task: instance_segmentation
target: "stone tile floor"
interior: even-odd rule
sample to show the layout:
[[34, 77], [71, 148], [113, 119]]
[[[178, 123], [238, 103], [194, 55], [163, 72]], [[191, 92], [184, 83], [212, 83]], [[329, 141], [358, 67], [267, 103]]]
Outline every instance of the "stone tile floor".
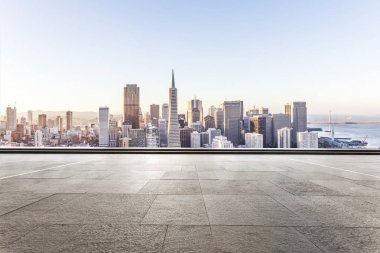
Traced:
[[380, 156], [258, 155], [95, 155], [48, 155], [0, 154], [0, 252], [380, 252]]

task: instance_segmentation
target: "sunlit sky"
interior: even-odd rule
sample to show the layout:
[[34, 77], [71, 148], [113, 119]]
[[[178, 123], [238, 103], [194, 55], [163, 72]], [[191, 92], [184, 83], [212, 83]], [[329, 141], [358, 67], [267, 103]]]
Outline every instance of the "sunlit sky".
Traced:
[[112, 113], [122, 113], [123, 86], [128, 83], [137, 83], [140, 87], [142, 111], [147, 111], [149, 104], [167, 102], [172, 67], [175, 71], [180, 113], [186, 111], [187, 100], [195, 96], [203, 101], [205, 109], [212, 104], [217, 105], [226, 100], [243, 100], [246, 108], [256, 105], [269, 107], [270, 112], [282, 112], [284, 103], [296, 100], [307, 101], [309, 112], [316, 114], [326, 113], [330, 110], [342, 114], [380, 114], [380, 0], [310, 0], [246, 1], [194, 0], [190, 1], [166, 0], [107, 1], [47, 0], [0, 0], [1, 47], [0, 58], [0, 110], [3, 115], [7, 105], [16, 105], [19, 112], [31, 109], [87, 111], [97, 111], [99, 106], [108, 105]]

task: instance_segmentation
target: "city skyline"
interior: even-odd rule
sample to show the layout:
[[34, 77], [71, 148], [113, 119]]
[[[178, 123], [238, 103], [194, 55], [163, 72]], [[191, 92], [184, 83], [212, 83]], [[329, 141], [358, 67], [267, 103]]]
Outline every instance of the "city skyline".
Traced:
[[[178, 97], [179, 112], [186, 112], [186, 102], [195, 95], [203, 102], [204, 109], [227, 100], [243, 100], [246, 106], [269, 106], [272, 111], [281, 111], [284, 103], [294, 101], [307, 101], [310, 114], [327, 114], [330, 110], [337, 114], [378, 115], [380, 106], [377, 96], [379, 92], [380, 36], [377, 31], [380, 24], [380, 19], [377, 11], [380, 6], [378, 1], [325, 1], [311, 2], [295, 1], [291, 3], [239, 1], [232, 4], [209, 1], [188, 3], [173, 1], [154, 2], [113, 1], [105, 3], [68, 1], [57, 3], [48, 2], [6, 1], [2, 2], [0, 20], [1, 27], [0, 82], [0, 110], [3, 114], [6, 105], [16, 105], [19, 111], [43, 109], [52, 110], [97, 111], [97, 106], [106, 104], [114, 114], [122, 113], [123, 98], [118, 88], [128, 83], [137, 83], [141, 88], [141, 105], [144, 111], [149, 111], [149, 105], [167, 103], [168, 69], [175, 68], [180, 91]], [[68, 99], [76, 104], [67, 108]], [[63, 13], [71, 13], [69, 21]]]

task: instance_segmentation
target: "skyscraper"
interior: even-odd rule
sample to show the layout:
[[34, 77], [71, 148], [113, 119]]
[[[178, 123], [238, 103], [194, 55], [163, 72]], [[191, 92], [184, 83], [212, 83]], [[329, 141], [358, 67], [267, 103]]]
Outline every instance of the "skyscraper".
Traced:
[[132, 125], [132, 128], [137, 129], [139, 128], [139, 122], [140, 104], [139, 87], [135, 84], [127, 84], [124, 88], [124, 122], [128, 124], [128, 125]]
[[263, 146], [267, 148], [267, 147], [271, 147], [272, 143], [272, 117], [269, 115], [256, 115], [258, 116], [253, 116], [251, 119], [251, 128], [255, 133], [264, 135], [263, 136]]
[[300, 132], [305, 132], [307, 129], [307, 111], [306, 102], [294, 102], [293, 105], [293, 145], [297, 145], [297, 133]]
[[100, 107], [99, 110], [99, 146], [102, 147], [107, 147], [109, 144], [109, 108], [107, 107]]
[[110, 119], [109, 122], [109, 147], [117, 147], [119, 143], [119, 139], [117, 125], [117, 121], [113, 119]]
[[291, 113], [292, 115], [291, 110], [291, 104], [290, 103], [286, 103], [284, 107], [285, 109], [285, 114], [289, 115], [290, 117], [291, 120]]
[[214, 117], [215, 111], [216, 111], [216, 107], [213, 105], [211, 105], [208, 109], [208, 115], [209, 115], [213, 117]]
[[206, 131], [210, 128], [215, 128], [215, 120], [213, 116], [207, 115], [208, 116], [204, 117], [203, 126], [204, 126], [204, 130]]
[[193, 131], [193, 129], [188, 127], [185, 127], [180, 129], [180, 143], [181, 147], [191, 147], [191, 134]]
[[158, 127], [159, 113], [159, 105], [157, 104], [151, 104], [150, 107], [150, 112], [151, 122], [154, 127]]
[[189, 128], [193, 122], [195, 122], [200, 121], [202, 124], [203, 118], [203, 112], [202, 101], [198, 99], [194, 98], [194, 99], [188, 101], [187, 120]]
[[180, 136], [179, 127], [177, 106], [177, 90], [175, 87], [174, 70], [172, 70], [172, 85], [170, 89], [169, 90], [169, 111], [168, 132], [168, 147], [181, 147]]
[[151, 148], [157, 148], [160, 146], [159, 133], [159, 129], [151, 124], [147, 124], [149, 125], [146, 128], [146, 147]]
[[57, 116], [56, 119], [56, 125], [59, 132], [62, 132], [63, 130], [63, 120], [61, 116]]
[[47, 127], [47, 115], [45, 114], [39, 114], [38, 117], [38, 123], [39, 127], [43, 128]]
[[214, 115], [215, 121], [215, 126], [216, 128], [221, 130], [221, 134], [224, 134], [224, 112], [222, 108], [217, 108], [214, 114], [215, 116]]
[[7, 130], [14, 131], [16, 130], [17, 126], [17, 118], [16, 107], [15, 107], [12, 109], [9, 105], [6, 110], [7, 122]]
[[291, 128], [290, 114], [285, 114], [281, 113], [279, 114], [274, 114], [272, 115], [273, 121], [273, 142], [272, 147], [277, 147], [278, 141], [278, 136], [277, 132], [279, 129], [286, 128]]
[[160, 147], [167, 147], [167, 136], [168, 132], [167, 130], [168, 124], [167, 120], [166, 120], [162, 118], [162, 119], [159, 120], [159, 135]]
[[243, 112], [243, 101], [225, 101], [223, 105], [224, 117], [224, 136], [236, 146], [241, 144], [241, 132], [242, 128]]
[[73, 126], [73, 118], [72, 111], [67, 111], [66, 114], [66, 130], [70, 130]]
[[27, 115], [27, 119], [30, 126], [31, 125], [33, 124], [33, 113], [30, 109], [27, 113], [28, 117]]
[[162, 116], [160, 116], [168, 122], [169, 118], [169, 107], [168, 103], [164, 103], [163, 105], [162, 103]]

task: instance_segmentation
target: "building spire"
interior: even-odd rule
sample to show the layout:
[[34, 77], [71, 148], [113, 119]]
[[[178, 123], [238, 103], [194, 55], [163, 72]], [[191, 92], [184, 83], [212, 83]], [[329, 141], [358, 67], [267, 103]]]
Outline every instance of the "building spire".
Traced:
[[174, 75], [174, 71], [172, 68], [172, 88], [175, 88], [175, 82]]

